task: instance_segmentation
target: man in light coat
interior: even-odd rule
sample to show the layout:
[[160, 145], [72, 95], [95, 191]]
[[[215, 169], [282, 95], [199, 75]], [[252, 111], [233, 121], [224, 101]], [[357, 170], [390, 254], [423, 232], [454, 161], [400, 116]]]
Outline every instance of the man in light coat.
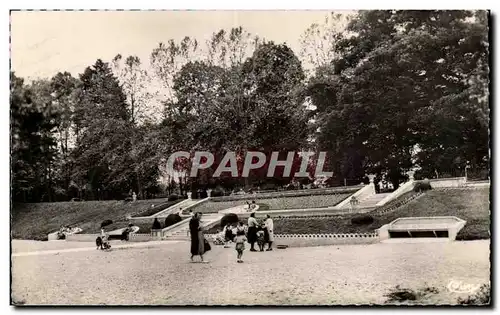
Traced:
[[272, 244], [274, 240], [274, 226], [273, 221], [271, 218], [269, 214], [267, 214], [267, 219], [266, 217], [265, 225], [269, 235], [268, 246], [267, 251], [272, 251]]

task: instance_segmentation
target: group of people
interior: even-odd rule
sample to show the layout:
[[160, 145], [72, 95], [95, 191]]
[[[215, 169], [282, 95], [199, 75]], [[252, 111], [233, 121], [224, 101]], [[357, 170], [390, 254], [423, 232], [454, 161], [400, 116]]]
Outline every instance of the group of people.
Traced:
[[57, 238], [60, 239], [65, 239], [66, 237], [66, 235], [77, 233], [81, 231], [81, 229], [77, 227], [70, 227], [69, 225], [65, 226], [63, 225], [57, 233]]
[[[268, 214], [264, 221], [259, 223], [255, 217], [254, 211], [250, 216], [246, 225], [241, 221], [235, 226], [229, 223], [224, 228], [222, 232], [224, 237], [225, 247], [230, 247], [228, 244], [232, 241], [235, 245], [235, 249], [237, 252], [237, 262], [241, 263], [246, 241], [250, 244], [250, 251], [256, 252], [255, 244], [257, 244], [260, 251], [262, 252], [265, 250], [272, 251], [272, 244], [274, 240], [273, 221]], [[266, 243], [267, 245], [267, 249], [265, 249]]]

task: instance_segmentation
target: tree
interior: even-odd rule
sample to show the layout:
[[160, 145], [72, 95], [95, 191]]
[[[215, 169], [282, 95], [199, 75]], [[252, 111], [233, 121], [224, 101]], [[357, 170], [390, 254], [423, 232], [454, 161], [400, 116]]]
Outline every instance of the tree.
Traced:
[[58, 167], [56, 174], [60, 179], [61, 185], [59, 189], [59, 193], [68, 196], [70, 188], [71, 181], [72, 163], [70, 157], [71, 150], [74, 146], [75, 138], [74, 132], [73, 117], [74, 110], [77, 99], [76, 98], [80, 84], [79, 80], [73, 77], [67, 72], [62, 73], [60, 72], [51, 79], [50, 86], [52, 93], [54, 105], [59, 107], [61, 113], [59, 126], [57, 128], [56, 136], [60, 153], [60, 160], [57, 161]]
[[314, 70], [326, 65], [333, 61], [338, 55], [336, 48], [337, 41], [346, 36], [345, 32], [349, 22], [354, 16], [354, 14], [350, 14], [334, 12], [331, 12], [325, 16], [323, 23], [314, 23], [309, 26], [300, 37], [300, 41], [301, 49], [299, 55], [304, 62], [305, 68], [308, 70]]
[[158, 121], [154, 117], [158, 117], [161, 113], [157, 107], [155, 107], [154, 93], [151, 86], [152, 84], [152, 80], [151, 76], [147, 71], [143, 69], [140, 59], [136, 56], [129, 56], [123, 60], [122, 56], [119, 54], [113, 58], [113, 64], [114, 72], [118, 78], [125, 95], [126, 95], [129, 106], [130, 116], [132, 124], [142, 124], [144, 121], [149, 120]]
[[13, 195], [15, 200], [24, 201], [51, 201], [55, 198], [53, 192], [54, 186], [54, 164], [58, 154], [54, 134], [59, 122], [60, 110], [53, 104], [50, 92], [50, 82], [42, 80], [32, 82], [29, 86], [24, 85], [23, 79], [17, 77], [12, 72], [10, 85], [11, 93], [11, 149], [11, 166], [13, 175], [12, 182]]
[[131, 177], [129, 173], [133, 172], [132, 162], [130, 157], [131, 143], [130, 131], [133, 127], [131, 122], [126, 99], [117, 79], [113, 75], [108, 64], [98, 59], [94, 65], [85, 69], [84, 73], [79, 76], [82, 83], [80, 90], [79, 101], [75, 109], [75, 122], [78, 134], [77, 144], [72, 157], [75, 161], [74, 175], [79, 187], [89, 193], [88, 198], [95, 198], [98, 189], [115, 196], [117, 196], [131, 186]]
[[183, 65], [190, 61], [195, 61], [199, 49], [197, 40], [186, 36], [180, 43], [176, 43], [172, 38], [166, 43], [168, 44], [159, 43], [158, 47], [153, 50], [150, 57], [151, 65], [156, 76], [160, 81], [164, 89], [164, 93], [163, 98], [167, 105], [169, 102], [174, 101], [173, 88], [173, 82], [175, 74], [180, 70]]
[[[355, 35], [346, 36], [337, 43], [337, 52], [339, 56], [328, 70], [318, 74], [308, 88], [322, 118], [321, 132], [325, 135], [321, 142], [334, 149], [333, 143], [329, 144], [327, 138], [339, 139], [343, 147], [347, 145], [359, 154], [364, 171], [387, 172], [396, 187], [403, 178], [402, 171], [416, 164], [429, 170], [461, 167], [465, 160], [484, 160], [487, 155], [487, 130], [481, 126], [479, 117], [486, 117], [480, 106], [471, 101], [471, 79], [479, 72], [485, 76], [483, 59], [487, 56], [486, 25], [469, 19], [474, 15], [469, 11], [363, 11], [350, 23], [348, 30]], [[420, 147], [420, 154], [415, 153], [415, 147]]]

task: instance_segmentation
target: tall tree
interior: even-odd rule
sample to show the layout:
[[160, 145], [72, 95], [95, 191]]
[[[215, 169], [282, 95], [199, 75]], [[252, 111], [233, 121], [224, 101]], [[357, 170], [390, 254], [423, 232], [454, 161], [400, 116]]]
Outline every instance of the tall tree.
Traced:
[[89, 194], [89, 198], [94, 198], [99, 190], [116, 195], [130, 187], [131, 181], [129, 173], [133, 172], [132, 163], [129, 153], [131, 148], [131, 137], [128, 136], [132, 126], [126, 99], [117, 79], [113, 74], [108, 64], [98, 59], [94, 65], [85, 69], [84, 73], [80, 75], [81, 85], [79, 101], [75, 109], [75, 124], [78, 129], [78, 139], [77, 146], [73, 153], [75, 161], [74, 175], [79, 183], [80, 189], [84, 189]]
[[50, 93], [50, 82], [44, 80], [34, 81], [29, 86], [24, 85], [23, 79], [17, 77], [11, 72], [11, 99], [11, 149], [11, 161], [13, 177], [13, 195], [15, 200], [24, 201], [54, 201], [54, 164], [58, 155], [54, 134], [59, 123], [60, 111], [53, 103]]
[[153, 82], [152, 77], [143, 67], [140, 59], [136, 56], [130, 56], [124, 59], [119, 53], [113, 59], [113, 69], [121, 84], [123, 91], [127, 98], [127, 102], [129, 105], [130, 117], [132, 124], [141, 124], [147, 120], [150, 121], [157, 121], [161, 114], [161, 109], [158, 108], [158, 103], [155, 99], [155, 92], [152, 87]]
[[[481, 106], [472, 106], [470, 80], [478, 71], [485, 76], [483, 60], [487, 57], [487, 42], [484, 37], [487, 33], [487, 26], [472, 18], [475, 14], [470, 11], [363, 11], [350, 24], [348, 29], [354, 36], [345, 37], [336, 45], [339, 55], [327, 77], [318, 76], [317, 82], [312, 86], [314, 97], [325, 122], [322, 126], [322, 132], [340, 140], [359, 153], [366, 171], [386, 172], [396, 186], [403, 177], [401, 173], [415, 163], [426, 169], [427, 174], [436, 169], [462, 169], [466, 160], [487, 160], [487, 129], [480, 127]], [[334, 95], [329, 106], [325, 95]], [[415, 155], [415, 146], [421, 150], [419, 155]]]

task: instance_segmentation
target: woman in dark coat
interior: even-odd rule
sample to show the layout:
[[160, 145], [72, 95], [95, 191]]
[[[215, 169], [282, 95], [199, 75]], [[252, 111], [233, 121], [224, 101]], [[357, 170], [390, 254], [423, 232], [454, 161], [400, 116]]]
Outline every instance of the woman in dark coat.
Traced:
[[209, 244], [206, 244], [200, 222], [201, 217], [201, 213], [196, 213], [191, 219], [189, 225], [190, 229], [191, 243], [191, 261], [193, 261], [194, 256], [200, 255], [202, 262], [205, 262], [203, 258], [203, 254], [210, 249]]
[[248, 221], [248, 228], [247, 239], [251, 246], [250, 251], [256, 251], [254, 247], [255, 243], [257, 240], [257, 227], [258, 223], [256, 219], [255, 218], [255, 212], [251, 213], [249, 218]]

